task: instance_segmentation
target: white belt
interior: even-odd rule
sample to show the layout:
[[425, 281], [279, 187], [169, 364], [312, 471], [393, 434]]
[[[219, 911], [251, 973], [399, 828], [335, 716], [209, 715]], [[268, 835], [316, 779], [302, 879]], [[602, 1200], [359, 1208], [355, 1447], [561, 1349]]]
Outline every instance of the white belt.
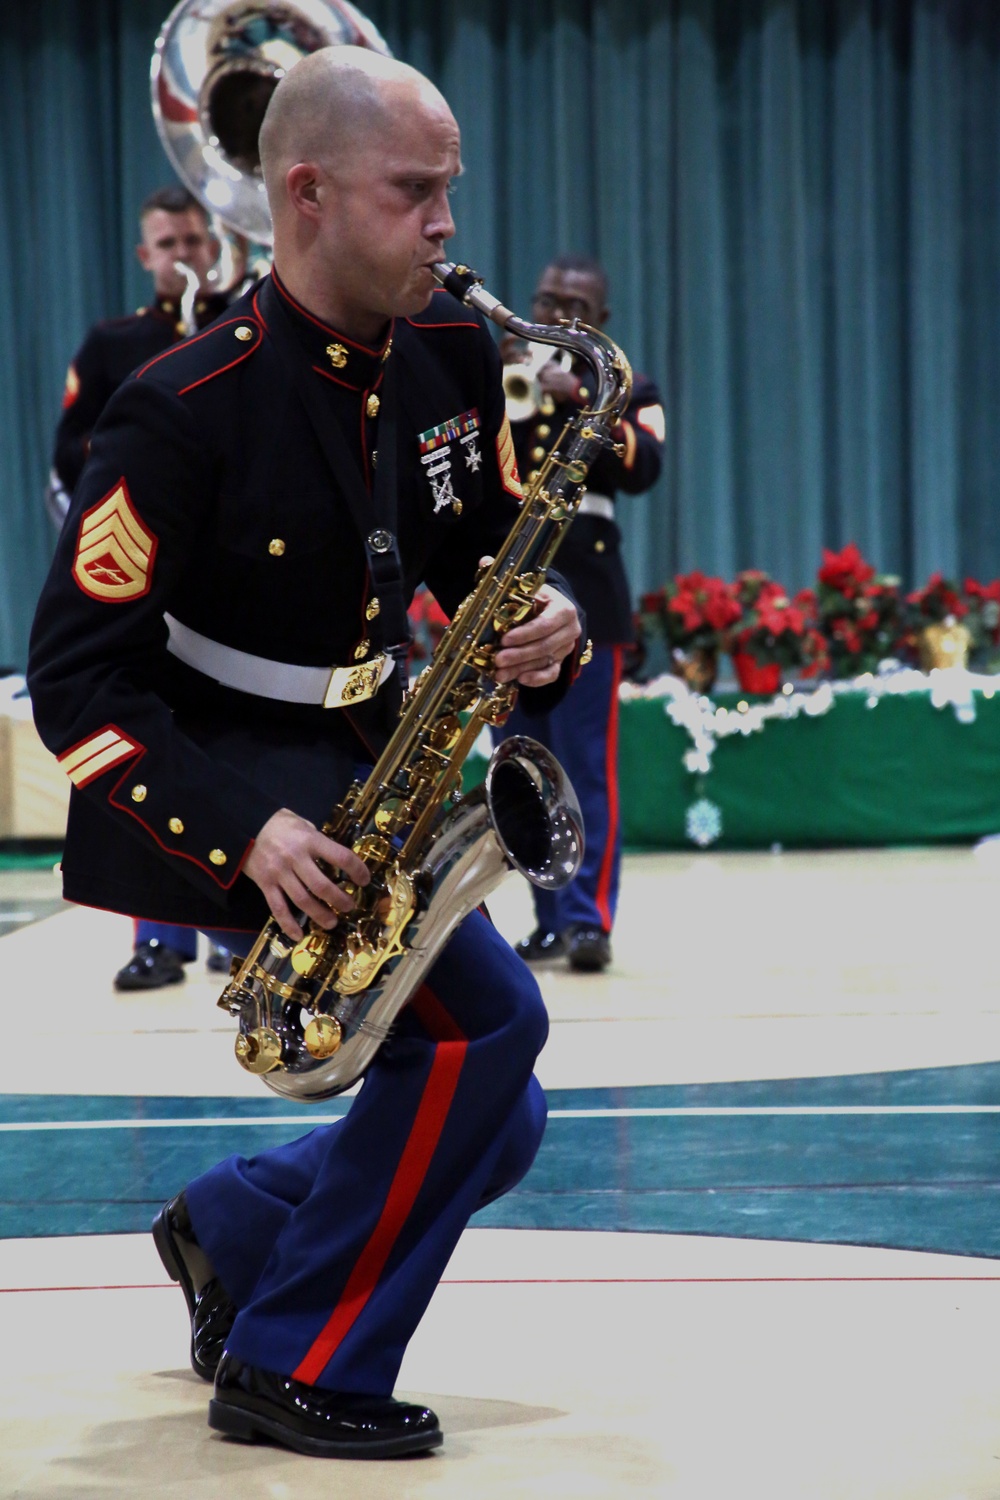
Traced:
[[188, 665], [225, 686], [249, 694], [286, 702], [319, 705], [330, 708], [361, 702], [372, 697], [395, 667], [392, 658], [380, 652], [369, 660], [347, 667], [310, 667], [275, 661], [235, 649], [203, 636], [165, 612], [164, 617], [169, 631], [168, 650]]
[[597, 493], [586, 491], [577, 509], [577, 514], [599, 516], [610, 521], [615, 521], [615, 503], [610, 497]]

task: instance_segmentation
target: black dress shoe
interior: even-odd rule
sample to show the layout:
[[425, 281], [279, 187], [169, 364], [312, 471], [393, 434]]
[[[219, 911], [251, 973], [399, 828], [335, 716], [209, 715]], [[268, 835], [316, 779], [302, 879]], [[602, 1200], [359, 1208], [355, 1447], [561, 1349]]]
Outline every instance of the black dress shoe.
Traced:
[[153, 989], [181, 982], [185, 978], [182, 958], [175, 950], [156, 939], [150, 939], [137, 946], [130, 961], [115, 975], [114, 986], [117, 990], [126, 991]]
[[315, 1456], [382, 1459], [419, 1453], [441, 1445], [443, 1439], [436, 1415], [428, 1408], [383, 1397], [331, 1391], [305, 1384], [293, 1378], [249, 1366], [227, 1353], [222, 1357], [216, 1378], [215, 1395], [209, 1404], [208, 1423], [213, 1429], [248, 1442], [266, 1438], [299, 1452]]
[[208, 1257], [198, 1242], [190, 1218], [183, 1191], [162, 1208], [152, 1226], [153, 1242], [170, 1277], [179, 1283], [187, 1301], [192, 1330], [190, 1357], [193, 1370], [206, 1381], [212, 1382], [238, 1310], [222, 1286]]
[[228, 950], [217, 943], [209, 942], [209, 949], [206, 961], [206, 968], [208, 972], [229, 975], [231, 970], [231, 960], [232, 956]]
[[577, 971], [594, 972], [605, 969], [611, 961], [611, 949], [609, 935], [599, 928], [579, 926], [571, 930], [568, 939], [568, 954], [570, 966]]
[[530, 935], [515, 944], [515, 950], [527, 963], [536, 963], [561, 958], [565, 951], [565, 939], [563, 934], [537, 927]]

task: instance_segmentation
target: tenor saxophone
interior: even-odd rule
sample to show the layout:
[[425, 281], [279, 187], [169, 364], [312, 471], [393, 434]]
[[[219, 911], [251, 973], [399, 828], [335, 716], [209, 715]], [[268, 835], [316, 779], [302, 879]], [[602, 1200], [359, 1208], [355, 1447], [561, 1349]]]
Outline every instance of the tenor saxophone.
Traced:
[[365, 888], [341, 881], [357, 905], [329, 932], [308, 921], [298, 943], [269, 919], [217, 1002], [240, 1022], [235, 1051], [240, 1063], [281, 1096], [317, 1101], [344, 1091], [359, 1079], [454, 930], [510, 870], [517, 870], [542, 888], [559, 889], [576, 875], [584, 848], [579, 804], [564, 771], [546, 748], [524, 736], [508, 738], [491, 754], [484, 783], [466, 796], [460, 789], [461, 768], [484, 726], [503, 724], [516, 699], [516, 687], [495, 682], [494, 654], [505, 631], [530, 616], [548, 567], [584, 493], [587, 472], [602, 449], [615, 446], [612, 434], [629, 400], [632, 372], [623, 351], [607, 336], [577, 320], [555, 326], [525, 323], [493, 297], [469, 268], [442, 263], [434, 267], [436, 277], [453, 295], [525, 340], [558, 345], [587, 361], [596, 376], [594, 402], [572, 418], [523, 495], [519, 515], [496, 558], [484, 565], [406, 701], [397, 726], [367, 780], [354, 782], [322, 828], [326, 836], [353, 849], [372, 872]]

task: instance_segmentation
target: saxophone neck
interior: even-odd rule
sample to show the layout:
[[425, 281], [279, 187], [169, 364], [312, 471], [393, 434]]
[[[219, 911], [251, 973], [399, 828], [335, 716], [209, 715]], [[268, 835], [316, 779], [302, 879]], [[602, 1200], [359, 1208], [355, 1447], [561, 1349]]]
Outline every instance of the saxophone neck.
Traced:
[[587, 416], [610, 431], [620, 419], [628, 405], [632, 386], [632, 370], [624, 351], [606, 334], [576, 319], [553, 325], [531, 323], [520, 318], [485, 289], [480, 277], [467, 267], [443, 261], [432, 267], [434, 275], [451, 294], [468, 306], [475, 308], [507, 331], [532, 343], [550, 344], [567, 350], [586, 361], [594, 372], [595, 394], [592, 402], [586, 409]]

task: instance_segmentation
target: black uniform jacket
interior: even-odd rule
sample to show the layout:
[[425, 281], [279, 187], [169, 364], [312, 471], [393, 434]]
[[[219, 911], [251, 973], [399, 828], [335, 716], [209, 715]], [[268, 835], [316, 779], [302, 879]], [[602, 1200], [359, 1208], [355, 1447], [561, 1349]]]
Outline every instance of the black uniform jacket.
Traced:
[[[370, 491], [379, 435], [378, 400], [388, 357], [397, 362], [398, 531], [407, 599], [424, 580], [449, 615], [471, 588], [480, 557], [499, 550], [518, 512], [520, 489], [505, 412], [497, 350], [481, 318], [440, 290], [423, 315], [393, 322], [384, 346], [363, 348], [310, 316], [271, 277], [253, 288], [208, 329], [154, 359], [119, 387], [100, 420], [35, 618], [28, 677], [37, 728], [74, 782], [62, 874], [68, 899], [160, 921], [255, 930], [268, 915], [262, 894], [240, 870], [263, 822], [284, 805], [321, 824], [359, 768], [375, 758], [397, 719], [399, 696], [391, 677], [374, 699], [349, 709], [290, 704], [224, 687], [168, 652], [165, 612], [210, 640], [269, 660], [308, 666], [351, 665], [380, 645], [361, 535], [264, 319], [286, 319], [306, 370], [345, 436]], [[552, 688], [524, 691], [524, 707], [544, 711], [561, 697], [578, 665], [576, 653]]]
[[[53, 465], [64, 488], [70, 495], [80, 476], [88, 453], [91, 434], [109, 398], [130, 373], [185, 336], [177, 301], [159, 298], [150, 306], [139, 310], [135, 315], [98, 323], [90, 330], [67, 370], [61, 416], [56, 430]], [[199, 328], [207, 325], [224, 311], [227, 299], [219, 294], [198, 299], [194, 311]]]
[[[561, 543], [556, 561], [586, 616], [588, 631], [595, 645], [629, 644], [634, 640], [631, 594], [621, 555], [621, 534], [615, 520], [585, 513], [577, 515]], [[634, 494], [648, 490], [660, 475], [664, 437], [664, 415], [661, 397], [653, 381], [636, 374], [631, 399], [616, 437], [626, 450], [620, 459], [612, 451], [603, 451], [589, 471], [587, 490], [614, 500], [619, 492]], [[522, 476], [537, 470], [550, 448], [556, 444], [566, 422], [581, 410], [570, 402], [550, 403], [532, 418], [512, 423], [516, 455]], [[580, 365], [582, 405], [586, 405], [589, 369]]]

